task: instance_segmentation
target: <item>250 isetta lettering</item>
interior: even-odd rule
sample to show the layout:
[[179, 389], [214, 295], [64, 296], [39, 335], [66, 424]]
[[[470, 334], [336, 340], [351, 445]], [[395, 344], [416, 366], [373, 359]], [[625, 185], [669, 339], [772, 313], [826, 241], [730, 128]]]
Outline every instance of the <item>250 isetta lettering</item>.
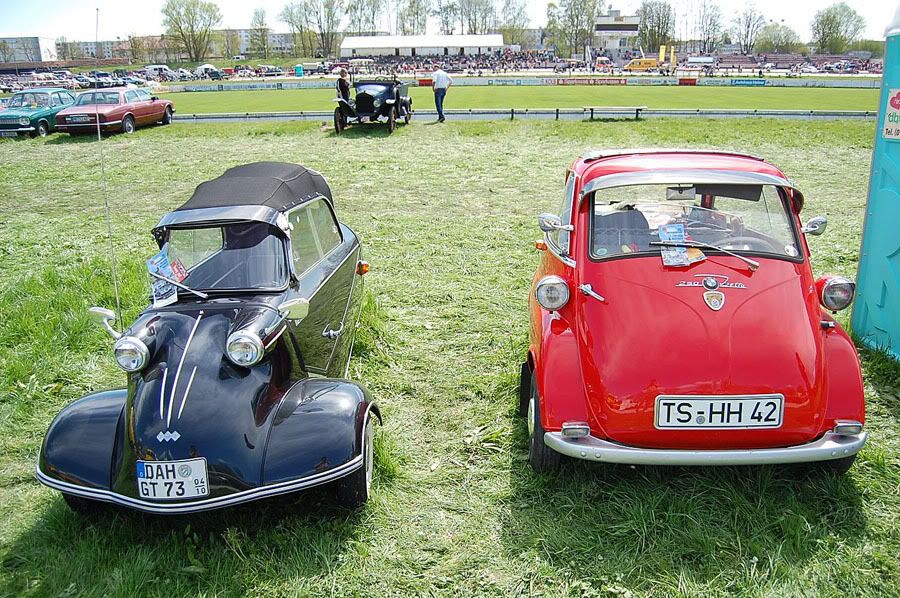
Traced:
[[813, 278], [806, 236], [824, 233], [827, 220], [818, 216], [804, 226], [798, 220], [804, 197], [775, 166], [753, 157], [710, 151], [625, 150], [583, 155], [568, 168], [561, 210], [538, 217], [546, 237], [530, 300], [530, 346], [521, 374], [520, 409], [529, 424], [529, 461], [536, 471], [554, 470], [562, 456], [612, 463], [670, 465], [725, 465], [817, 462], [840, 473], [847, 470], [866, 440], [862, 376], [854, 344], [829, 313], [848, 307], [854, 297], [855, 283], [840, 277]]
[[102, 501], [153, 513], [187, 513], [218, 508], [333, 482], [337, 501], [353, 507], [364, 503], [370, 494], [374, 462], [373, 429], [381, 414], [365, 388], [346, 379], [368, 265], [362, 260], [359, 240], [351, 229], [336, 219], [331, 191], [321, 174], [297, 165], [265, 161], [231, 168], [218, 178], [201, 184], [185, 204], [164, 216], [152, 232], [162, 251], [149, 262], [155, 301], [121, 335], [109, 324], [116, 316], [108, 310], [93, 308], [115, 339], [115, 360], [128, 374], [127, 387], [91, 394], [67, 406], [54, 420], [45, 436], [37, 467], [37, 480], [62, 492], [71, 507], [84, 510]]

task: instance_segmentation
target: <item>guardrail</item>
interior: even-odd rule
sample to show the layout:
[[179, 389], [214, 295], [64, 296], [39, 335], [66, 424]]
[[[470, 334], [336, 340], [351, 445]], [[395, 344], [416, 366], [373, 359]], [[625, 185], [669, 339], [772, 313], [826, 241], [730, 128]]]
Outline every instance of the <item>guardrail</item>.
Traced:
[[[783, 110], [717, 109], [663, 109], [640, 107], [583, 107], [585, 108], [491, 109], [449, 109], [444, 111], [449, 120], [576, 120], [581, 121], [617, 119], [668, 118], [771, 118], [821, 120], [846, 119], [875, 119], [878, 111], [814, 110]], [[289, 112], [254, 112], [232, 113], [176, 114], [174, 119], [180, 122], [229, 122], [267, 120], [284, 121], [308, 121], [325, 120], [330, 122], [334, 111], [293, 111]], [[436, 118], [437, 114], [434, 109], [414, 110], [414, 118]]]

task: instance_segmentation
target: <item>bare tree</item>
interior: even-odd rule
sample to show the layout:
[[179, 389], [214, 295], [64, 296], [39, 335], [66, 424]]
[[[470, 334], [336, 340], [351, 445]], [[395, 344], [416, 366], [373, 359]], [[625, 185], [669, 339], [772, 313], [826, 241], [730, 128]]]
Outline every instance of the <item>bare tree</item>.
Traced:
[[703, 0], [697, 12], [697, 23], [701, 53], [706, 54], [711, 54], [716, 51], [722, 39], [723, 28], [721, 10], [718, 4], [710, 0]]
[[524, 41], [525, 33], [529, 23], [529, 19], [525, 0], [504, 0], [500, 13], [499, 25], [499, 29], [504, 38], [504, 43], [509, 44], [522, 45]]
[[250, 51], [256, 55], [265, 59], [269, 58], [269, 29], [266, 20], [266, 11], [260, 7], [254, 10], [251, 23], [250, 32]]
[[137, 62], [143, 62], [146, 52], [146, 45], [144, 39], [137, 36], [131, 35], [128, 39], [129, 49], [132, 61]]
[[12, 47], [8, 42], [4, 40], [0, 40], [0, 62], [11, 62], [14, 55], [14, 51]]
[[313, 30], [316, 34], [319, 45], [324, 56], [333, 56], [336, 48], [338, 29], [344, 13], [343, 0], [309, 0], [310, 13]]
[[462, 32], [470, 34], [480, 34], [489, 32], [496, 26], [497, 16], [493, 0], [458, 0], [459, 14], [459, 18]]
[[637, 14], [639, 21], [638, 38], [641, 45], [645, 50], [654, 53], [663, 45], [668, 44], [673, 37], [675, 24], [675, 15], [671, 5], [664, 0], [644, 0], [638, 9]]
[[426, 30], [427, 20], [431, 6], [431, 0], [405, 0], [402, 6], [401, 16], [399, 20], [400, 33], [404, 35], [411, 35], [424, 34]]
[[752, 54], [759, 32], [765, 22], [763, 15], [756, 8], [752, 2], [745, 5], [744, 10], [735, 16], [734, 21], [734, 36], [740, 47], [742, 54], [748, 55]]
[[188, 55], [191, 61], [201, 61], [205, 58], [209, 51], [212, 29], [221, 22], [222, 16], [219, 8], [215, 3], [199, 0], [167, 0], [162, 10], [163, 18], [163, 23], [169, 36], [178, 40], [179, 44]]
[[288, 24], [291, 30], [295, 52], [299, 49], [302, 56], [312, 56], [314, 47], [313, 39], [314, 35], [311, 30], [311, 18], [309, 2], [305, 0], [298, 2], [291, 2], [284, 7], [279, 16], [280, 20]]
[[386, 4], [385, 0], [350, 0], [346, 7], [346, 13], [348, 20], [347, 31], [358, 33], [376, 33], [378, 29], [378, 25], [379, 17]]
[[843, 53], [850, 44], [858, 40], [865, 27], [865, 19], [844, 2], [840, 2], [832, 5], [816, 13], [811, 25], [813, 40], [819, 53]]
[[237, 31], [233, 29], [226, 29], [222, 32], [221, 43], [224, 57], [230, 60], [232, 57], [240, 54], [240, 37]]
[[438, 21], [440, 33], [446, 35], [453, 34], [456, 28], [459, 16], [459, 4], [453, 0], [435, 0], [435, 5], [431, 15], [436, 17]]

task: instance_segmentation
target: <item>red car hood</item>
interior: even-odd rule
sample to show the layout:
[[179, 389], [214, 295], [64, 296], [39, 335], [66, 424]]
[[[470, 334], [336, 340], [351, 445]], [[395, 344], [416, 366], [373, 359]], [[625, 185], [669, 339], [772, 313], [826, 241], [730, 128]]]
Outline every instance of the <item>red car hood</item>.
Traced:
[[120, 107], [119, 105], [115, 105], [103, 104], [99, 105], [91, 104], [87, 104], [83, 105], [73, 106], [59, 112], [57, 118], [60, 116], [77, 115], [93, 115], [96, 113], [103, 115], [107, 115]]
[[[688, 268], [663, 268], [659, 256], [612, 260], [586, 265], [582, 283], [588, 283], [608, 300], [604, 303], [576, 292], [582, 369], [591, 412], [596, 424], [614, 440], [633, 445], [675, 448], [747, 448], [796, 444], [815, 438], [824, 415], [822, 348], [818, 301], [811, 278], [801, 263], [762, 258], [760, 268], [752, 273], [736, 258], [713, 256]], [[785, 398], [783, 423], [779, 429], [685, 430], [657, 430], [654, 426], [654, 406], [657, 395], [733, 395], [781, 393]], [[713, 310], [704, 299], [703, 280], [713, 278], [726, 299], [720, 310]]]

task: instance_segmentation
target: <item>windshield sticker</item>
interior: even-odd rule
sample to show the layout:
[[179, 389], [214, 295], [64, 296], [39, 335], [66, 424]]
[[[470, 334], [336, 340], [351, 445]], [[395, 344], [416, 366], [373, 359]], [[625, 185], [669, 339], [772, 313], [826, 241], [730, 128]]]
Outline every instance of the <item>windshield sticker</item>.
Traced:
[[[177, 259], [172, 261], [168, 254], [168, 243], [166, 243], [159, 252], [147, 261], [147, 268], [149, 273], [164, 277], [176, 282], [180, 282], [186, 278], [187, 274], [182, 262]], [[161, 307], [175, 303], [177, 299], [177, 288], [172, 284], [164, 280], [151, 276], [151, 289], [153, 297], [153, 307]]]
[[[687, 266], [705, 260], [706, 257], [700, 249], [693, 247], [661, 247], [661, 255], [664, 266]], [[685, 233], [685, 229], [683, 224], [678, 223], [676, 224], [666, 224], [660, 225], [658, 231], [660, 241], [680, 242], [684, 242], [688, 240]]]

